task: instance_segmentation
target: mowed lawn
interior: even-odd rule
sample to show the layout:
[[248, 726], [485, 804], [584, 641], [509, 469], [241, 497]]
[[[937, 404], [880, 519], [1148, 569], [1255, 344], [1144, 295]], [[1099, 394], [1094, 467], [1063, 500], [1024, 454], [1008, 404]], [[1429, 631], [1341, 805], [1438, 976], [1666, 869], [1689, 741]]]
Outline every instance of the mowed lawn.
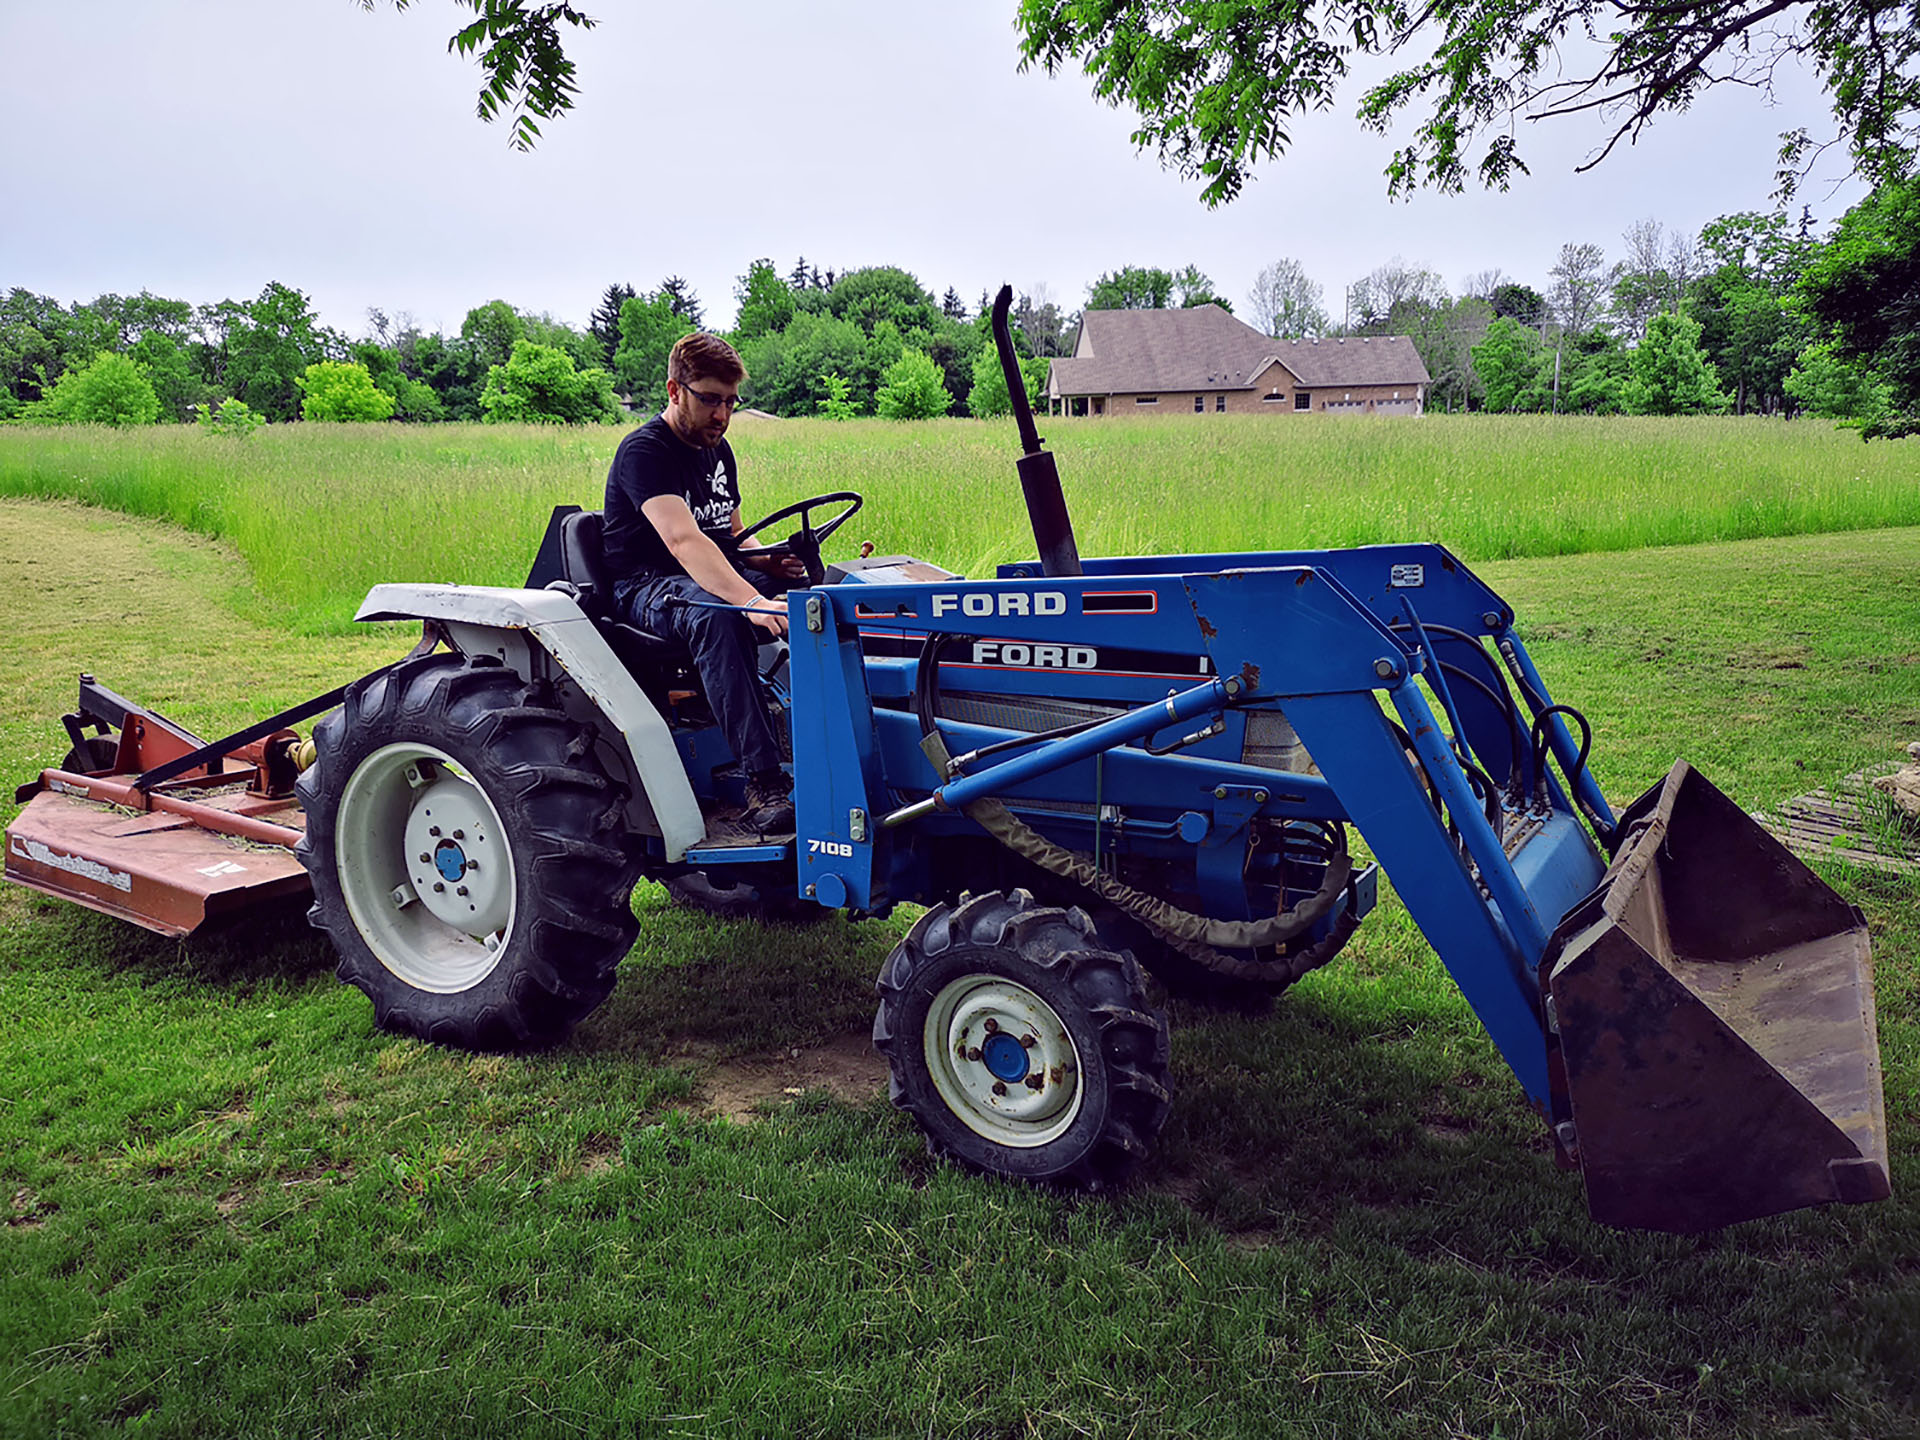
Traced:
[[[971, 1178], [929, 1160], [917, 1133], [852, 1064], [897, 919], [790, 930], [705, 922], [641, 888], [642, 938], [610, 1003], [555, 1053], [473, 1058], [382, 1035], [295, 910], [179, 945], [15, 888], [0, 888], [0, 1435], [1645, 1435], [1915, 1435], [1920, 1423], [1920, 885], [1836, 866], [1826, 872], [1872, 927], [1894, 1159], [1892, 1202], [1800, 1214], [1686, 1239], [1600, 1230], [1447, 974], [1390, 896], [1341, 958], [1257, 1018], [1175, 1010], [1176, 1106], [1155, 1158], [1125, 1195], [1087, 1200]], [[1595, 722], [1595, 772], [1610, 796], [1631, 797], [1684, 754], [1748, 807], [1768, 806], [1894, 754], [1920, 730], [1920, 533], [1896, 510], [1842, 531], [1483, 562], [1557, 693]], [[309, 624], [326, 594], [357, 585], [334, 503], [310, 493], [297, 537], [248, 530], [248, 555], [168, 525], [60, 503], [0, 501], [0, 560], [13, 578], [0, 735], [3, 793], [64, 753], [58, 722], [81, 669], [209, 734], [238, 725], [402, 654], [413, 636]], [[452, 460], [367, 490], [429, 547], [471, 507], [496, 523], [518, 499], [493, 470], [465, 487]], [[899, 468], [900, 426], [855, 430], [795, 488], [878, 490], [869, 519], [928, 558], [896, 515], [910, 494], [862, 480], [859, 440]], [[1149, 527], [1097, 551], [1201, 548], [1074, 493], [1096, 535]], [[343, 560], [297, 605], [272, 577], [296, 544]], [[1901, 450], [1852, 445], [1877, 495]], [[963, 569], [1020, 551], [981, 523]], [[718, 1118], [746, 1077], [764, 1094], [749, 1118]], [[1074, 444], [1162, 445], [1118, 429]], [[1243, 495], [1252, 467], [1234, 461], [1220, 483]], [[1248, 544], [1298, 543], [1267, 524]]]

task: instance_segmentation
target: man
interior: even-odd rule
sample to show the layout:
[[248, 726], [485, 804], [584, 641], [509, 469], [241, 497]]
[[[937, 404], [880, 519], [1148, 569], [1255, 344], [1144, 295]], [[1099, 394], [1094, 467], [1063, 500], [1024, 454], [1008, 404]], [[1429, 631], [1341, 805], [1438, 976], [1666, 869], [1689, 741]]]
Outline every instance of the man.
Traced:
[[[616, 578], [614, 599], [624, 619], [654, 633], [678, 639], [691, 653], [713, 711], [747, 779], [744, 825], [764, 836], [793, 832], [792, 781], [781, 766], [781, 748], [759, 688], [756, 648], [763, 638], [783, 636], [787, 628], [785, 604], [770, 597], [805, 576], [804, 564], [793, 555], [754, 555], [760, 544], [752, 538], [732, 550], [729, 538], [743, 528], [735, 457], [725, 437], [746, 367], [727, 341], [698, 332], [677, 341], [669, 356], [666, 409], [622, 440], [609, 470], [602, 535], [608, 568]], [[746, 613], [710, 608], [715, 604], [741, 607]]]

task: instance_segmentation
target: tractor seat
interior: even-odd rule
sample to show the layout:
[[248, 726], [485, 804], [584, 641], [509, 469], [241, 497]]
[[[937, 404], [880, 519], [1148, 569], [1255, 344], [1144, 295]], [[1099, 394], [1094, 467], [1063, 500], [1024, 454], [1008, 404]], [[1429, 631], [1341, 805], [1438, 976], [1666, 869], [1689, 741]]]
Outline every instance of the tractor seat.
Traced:
[[614, 585], [607, 572], [602, 538], [603, 516], [601, 511], [579, 510], [562, 519], [560, 563], [563, 579], [574, 587], [582, 608], [605, 634], [623, 660], [642, 659], [653, 663], [688, 659], [685, 648], [676, 641], [620, 619], [615, 607]]

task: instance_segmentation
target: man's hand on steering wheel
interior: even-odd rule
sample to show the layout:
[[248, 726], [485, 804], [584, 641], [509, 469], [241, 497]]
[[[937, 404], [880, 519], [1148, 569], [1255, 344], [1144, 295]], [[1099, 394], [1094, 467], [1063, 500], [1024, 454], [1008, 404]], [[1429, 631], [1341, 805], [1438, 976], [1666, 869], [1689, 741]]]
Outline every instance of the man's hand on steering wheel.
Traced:
[[797, 581], [807, 579], [806, 563], [796, 553], [759, 546], [740, 546], [737, 552], [740, 562], [757, 571]]
[[[855, 492], [842, 491], [809, 498], [784, 507], [737, 531], [732, 537], [734, 554], [746, 563], [763, 569], [772, 557], [800, 561], [800, 574], [812, 585], [824, 584], [825, 568], [820, 556], [819, 546], [862, 506], [863, 498]], [[743, 542], [782, 521], [795, 516], [800, 518], [800, 529], [785, 539], [757, 547], [746, 547]], [[818, 526], [812, 522], [812, 511], [832, 504], [843, 504], [845, 508]], [[777, 573], [790, 574], [794, 572], [783, 568]]]

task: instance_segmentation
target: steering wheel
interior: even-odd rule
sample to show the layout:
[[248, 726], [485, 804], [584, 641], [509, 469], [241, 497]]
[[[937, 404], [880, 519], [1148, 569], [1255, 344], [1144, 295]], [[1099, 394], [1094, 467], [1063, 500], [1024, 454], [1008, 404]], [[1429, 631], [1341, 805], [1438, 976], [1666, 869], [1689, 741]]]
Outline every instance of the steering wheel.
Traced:
[[[755, 548], [751, 553], [759, 555], [797, 555], [805, 566], [809, 585], [821, 585], [825, 579], [825, 568], [820, 556], [820, 543], [828, 538], [861, 508], [864, 498], [856, 492], [843, 491], [828, 493], [799, 501], [772, 512], [730, 537], [737, 555], [744, 541], [793, 516], [800, 516], [800, 528], [786, 539]], [[812, 523], [812, 510], [844, 502], [846, 507], [818, 526]]]

